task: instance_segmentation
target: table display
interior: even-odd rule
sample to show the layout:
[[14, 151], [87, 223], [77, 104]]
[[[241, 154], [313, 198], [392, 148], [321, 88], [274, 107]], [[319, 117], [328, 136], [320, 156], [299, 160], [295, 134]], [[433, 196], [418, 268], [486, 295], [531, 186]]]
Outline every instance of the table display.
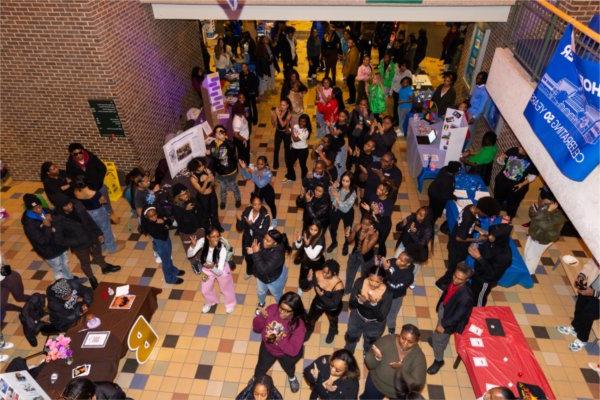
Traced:
[[[66, 360], [60, 359], [45, 364], [41, 369], [36, 380], [51, 398], [58, 398], [66, 385], [72, 377], [75, 368], [89, 364], [88, 377], [93, 381], [113, 381], [118, 373], [119, 360], [128, 352], [127, 338], [130, 330], [140, 314], [149, 321], [157, 308], [157, 296], [162, 289], [146, 286], [130, 285], [129, 293], [136, 296], [135, 300], [129, 309], [110, 309], [113, 298], [107, 294], [109, 288], [115, 289], [119, 285], [114, 283], [101, 282], [94, 292], [94, 300], [88, 312], [96, 316], [100, 321], [100, 325], [93, 329], [88, 328], [85, 319], [81, 320], [64, 334], [71, 339], [70, 346], [74, 353], [69, 366]], [[81, 347], [87, 339], [86, 348]]]
[[464, 363], [476, 397], [479, 398], [492, 387], [501, 386], [507, 387], [512, 390], [514, 394], [518, 395], [518, 386], [525, 386], [531, 389], [536, 387], [542, 390], [545, 396], [540, 398], [556, 399], [544, 374], [528, 344], [510, 307], [490, 306], [486, 307], [475, 307], [472, 313], [463, 333], [454, 335], [455, 345], [459, 357], [455, 363], [455, 369], [460, 361]]
[[[429, 122], [419, 119], [410, 118], [408, 122], [407, 143], [407, 162], [410, 177], [417, 178], [418, 186], [418, 191], [422, 190], [423, 181], [426, 179], [434, 179], [437, 175], [439, 171], [438, 166], [445, 164], [446, 151], [440, 148], [442, 121], [431, 124]], [[433, 129], [436, 133], [436, 139], [430, 144], [419, 144], [416, 136], [425, 135]]]
[[[488, 189], [480, 176], [475, 174], [458, 173], [455, 178], [455, 190], [464, 190], [466, 193], [466, 199], [460, 199], [456, 201], [448, 201], [446, 205], [446, 218], [449, 231], [453, 230], [457, 223], [459, 215], [459, 205], [463, 206], [467, 204], [476, 203], [478, 196], [478, 192], [488, 192]], [[510, 237], [509, 244], [511, 249], [512, 257], [511, 265], [499, 281], [498, 284], [503, 287], [510, 287], [519, 284], [525, 288], [529, 288], [533, 287], [533, 281], [525, 263], [517, 248], [515, 241]], [[489, 221], [486, 217], [481, 220], [482, 229], [488, 229]]]

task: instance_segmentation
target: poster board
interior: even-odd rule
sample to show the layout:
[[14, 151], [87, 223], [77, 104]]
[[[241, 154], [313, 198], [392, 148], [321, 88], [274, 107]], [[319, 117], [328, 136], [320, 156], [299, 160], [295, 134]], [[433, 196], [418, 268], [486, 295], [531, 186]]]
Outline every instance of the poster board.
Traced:
[[163, 149], [171, 177], [175, 177], [180, 171], [186, 167], [188, 162], [193, 158], [198, 157], [204, 157], [206, 154], [206, 146], [204, 138], [204, 132], [208, 124], [206, 121], [203, 123], [195, 126], [185, 131], [168, 141], [163, 147]]
[[222, 114], [226, 112], [225, 107], [225, 97], [222, 90], [219, 74], [215, 72], [211, 74], [207, 74], [202, 84], [201, 92], [203, 101], [203, 108], [206, 119], [212, 128], [220, 123], [219, 120], [219, 114]]
[[0, 399], [5, 400], [11, 400], [15, 399], [22, 400], [52, 400], [49, 396], [26, 370], [11, 372], [0, 374]]
[[445, 115], [441, 130], [440, 149], [446, 151], [446, 156], [444, 162], [444, 166], [448, 164], [451, 161], [458, 161], [460, 158], [468, 129], [468, 124], [463, 112], [452, 108], [448, 108]]
[[479, 24], [474, 24], [473, 33], [468, 50], [469, 49], [468, 58], [464, 68], [463, 79], [469, 90], [473, 87], [476, 75], [479, 73], [482, 64], [490, 34], [491, 33], [490, 29], [485, 29]]

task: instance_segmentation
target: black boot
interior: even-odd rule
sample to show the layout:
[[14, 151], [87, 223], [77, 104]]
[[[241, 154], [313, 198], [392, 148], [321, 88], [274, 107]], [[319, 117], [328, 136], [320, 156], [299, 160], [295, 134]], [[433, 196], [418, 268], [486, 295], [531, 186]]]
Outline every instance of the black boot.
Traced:
[[349, 245], [347, 241], [345, 241], [343, 245], [342, 254], [343, 256], [347, 256], [349, 251]]
[[112, 264], [106, 263], [105, 266], [101, 267], [102, 273], [105, 274], [119, 271], [121, 268], [122, 267], [118, 266]]
[[325, 340], [326, 343], [328, 344], [332, 343], [334, 339], [338, 332], [337, 331], [337, 330], [330, 329]]
[[441, 368], [444, 364], [444, 361], [439, 361], [435, 360], [432, 364], [427, 370], [427, 373], [431, 375], [437, 374]]
[[96, 277], [94, 276], [90, 276], [92, 277], [88, 277], [89, 282], [93, 290], [95, 290], [98, 286], [98, 282]]
[[326, 251], [329, 253], [331, 253], [336, 247], [337, 249], [337, 242], [333, 242], [327, 247]]

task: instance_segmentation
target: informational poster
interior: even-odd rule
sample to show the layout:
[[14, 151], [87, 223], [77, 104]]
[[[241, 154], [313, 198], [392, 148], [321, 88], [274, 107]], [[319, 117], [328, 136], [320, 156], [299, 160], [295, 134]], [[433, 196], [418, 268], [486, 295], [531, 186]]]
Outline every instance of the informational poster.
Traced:
[[33, 378], [27, 370], [4, 373], [0, 374], [0, 400], [50, 400], [50, 398], [47, 394]]
[[448, 165], [449, 161], [458, 161], [460, 158], [466, 137], [468, 126], [464, 113], [459, 110], [448, 108], [445, 115], [441, 130], [440, 149], [446, 151], [445, 161], [444, 165]]
[[568, 178], [575, 181], [582, 181], [599, 165], [600, 149], [600, 77], [598, 73], [600, 65], [595, 57], [581, 57], [574, 51], [573, 36], [573, 28], [570, 24], [566, 29], [533, 94], [523, 113], [531, 127], [552, 158], [558, 169]]
[[219, 74], [215, 72], [211, 74], [207, 74], [202, 84], [201, 91], [204, 105], [203, 109], [207, 120], [212, 128], [220, 123], [218, 115], [225, 112], [225, 97], [222, 90]]
[[489, 38], [490, 34], [490, 29], [484, 30], [479, 24], [475, 24], [473, 30], [473, 35], [471, 39], [469, 55], [465, 67], [463, 78], [469, 89], [473, 86], [476, 75], [479, 73]]
[[106, 100], [88, 100], [89, 105], [93, 115], [95, 122], [100, 134], [103, 136], [124, 136], [125, 134], [115, 103], [111, 98]]
[[114, 162], [107, 161], [103, 161], [107, 169], [107, 171], [104, 179], [104, 183], [108, 190], [108, 194], [111, 202], [117, 201], [121, 197], [123, 193], [119, 180], [116, 166]]
[[165, 156], [169, 169], [172, 178], [176, 176], [180, 171], [186, 167], [188, 162], [193, 158], [198, 157], [204, 157], [206, 154], [206, 146], [204, 136], [203, 124], [199, 124], [181, 133], [170, 140], [163, 146]]

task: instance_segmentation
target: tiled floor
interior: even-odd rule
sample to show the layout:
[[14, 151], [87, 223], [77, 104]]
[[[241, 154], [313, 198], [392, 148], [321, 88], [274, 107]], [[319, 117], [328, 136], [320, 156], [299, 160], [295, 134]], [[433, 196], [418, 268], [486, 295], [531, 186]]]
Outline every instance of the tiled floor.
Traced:
[[[122, 222], [112, 228], [124, 249], [108, 260], [124, 267], [119, 273], [98, 278], [112, 281], [155, 286], [164, 289], [159, 298], [159, 307], [152, 319], [152, 325], [160, 336], [160, 343], [147, 363], [139, 366], [130, 352], [122, 361], [117, 381], [134, 399], [231, 399], [243, 388], [253, 372], [259, 348], [259, 336], [251, 331], [251, 324], [256, 303], [255, 281], [239, 279], [244, 266], [234, 273], [235, 286], [239, 304], [232, 315], [225, 314], [223, 305], [219, 305], [211, 314], [200, 313], [203, 303], [199, 278], [192, 274], [177, 237], [173, 237], [175, 265], [187, 270], [185, 283], [175, 288], [164, 283], [161, 271], [157, 271], [148, 238], [134, 233], [135, 221], [129, 219], [129, 207], [122, 198], [113, 205]], [[587, 367], [588, 361], [598, 362], [599, 349], [596, 343], [578, 353], [571, 353], [567, 347], [568, 340], [556, 332], [555, 325], [569, 323], [573, 310], [573, 293], [569, 286], [562, 266], [555, 267], [558, 256], [570, 253], [582, 258], [586, 255], [577, 239], [563, 238], [549, 250], [538, 269], [537, 283], [530, 291], [519, 287], [493, 289], [490, 305], [502, 305], [511, 307], [525, 334], [557, 397], [561, 399], [599, 398], [599, 375]], [[2, 206], [10, 212], [10, 218], [1, 223], [1, 247], [6, 261], [22, 274], [27, 292], [43, 291], [53, 279], [47, 268], [32, 251], [22, 231], [20, 220], [22, 194], [40, 189], [39, 182], [13, 182], [1, 189]], [[404, 301], [397, 324], [414, 323], [428, 336], [434, 326], [435, 307], [439, 294], [434, 287], [435, 278], [443, 273], [447, 238], [441, 235], [437, 238], [433, 258], [422, 268], [415, 290], [409, 293]], [[446, 352], [446, 365], [438, 375], [428, 377], [424, 395], [431, 399], [465, 399], [474, 398], [470, 382], [463, 366], [454, 371], [450, 366], [456, 354], [451, 344]], [[300, 189], [300, 184], [281, 184], [281, 176], [275, 176], [274, 185], [279, 196], [280, 228], [293, 236], [301, 226], [301, 213], [296, 212], [294, 198]], [[392, 218], [397, 221], [426, 202], [426, 197], [417, 192], [415, 183], [408, 175], [406, 166], [405, 143], [402, 139], [395, 148], [404, 177], [397, 209]], [[340, 317], [340, 333], [331, 346], [324, 343], [327, 322], [322, 318], [310, 340], [305, 344], [305, 359], [298, 363], [297, 374], [301, 374], [301, 368], [322, 354], [329, 354], [336, 348], [342, 347], [348, 314], [346, 309]], [[16, 313], [9, 311], [4, 335], [17, 346], [7, 353], [12, 356], [30, 354], [40, 349], [32, 349], [25, 340]], [[272, 153], [272, 133], [270, 128], [262, 126], [253, 131], [253, 156]], [[309, 388], [302, 382], [300, 393], [290, 393], [283, 371], [277, 364], [271, 372], [276, 384], [286, 399], [308, 399]], [[241, 236], [231, 228], [238, 211], [230, 206], [222, 215], [227, 237], [239, 251]], [[260, 122], [267, 124], [269, 107], [276, 101], [272, 95], [268, 101], [260, 104]], [[524, 244], [526, 229], [520, 226], [525, 220], [520, 217], [516, 219], [514, 236]], [[292, 266], [286, 289], [297, 290], [298, 269]], [[535, 191], [531, 190], [520, 211], [522, 217], [533, 198]], [[345, 260], [339, 247], [335, 253], [327, 256], [337, 258], [345, 271]], [[426, 60], [429, 73], [439, 72], [439, 66], [432, 60]], [[432, 362], [432, 350], [427, 344], [422, 344], [428, 362]], [[243, 186], [243, 200], [247, 203], [252, 184]], [[78, 263], [71, 256], [71, 266], [80, 274]], [[306, 307], [310, 304], [312, 293], [303, 296]], [[362, 359], [362, 346], [358, 345], [356, 357]], [[299, 67], [302, 76], [306, 76], [306, 65]], [[304, 49], [302, 45], [299, 49], [301, 60]], [[306, 98], [314, 98], [313, 89]], [[308, 106], [309, 113], [314, 113], [314, 107]], [[388, 245], [394, 246], [391, 236]], [[363, 381], [366, 374], [363, 366]]]

